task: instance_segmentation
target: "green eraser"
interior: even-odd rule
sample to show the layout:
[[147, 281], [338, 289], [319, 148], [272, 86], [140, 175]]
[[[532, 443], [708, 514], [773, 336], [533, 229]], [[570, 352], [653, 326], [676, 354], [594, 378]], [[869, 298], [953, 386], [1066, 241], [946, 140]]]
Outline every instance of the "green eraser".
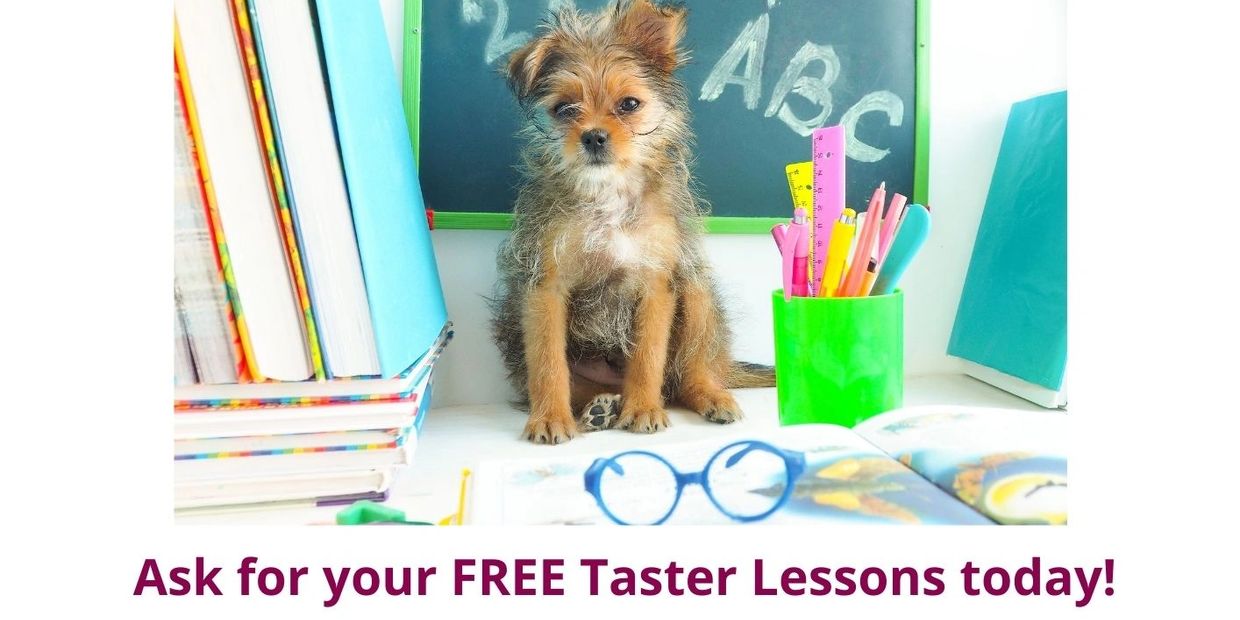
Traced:
[[386, 506], [367, 500], [359, 500], [336, 514], [336, 525], [360, 525], [378, 522], [387, 522], [402, 523], [406, 521], [404, 511]]

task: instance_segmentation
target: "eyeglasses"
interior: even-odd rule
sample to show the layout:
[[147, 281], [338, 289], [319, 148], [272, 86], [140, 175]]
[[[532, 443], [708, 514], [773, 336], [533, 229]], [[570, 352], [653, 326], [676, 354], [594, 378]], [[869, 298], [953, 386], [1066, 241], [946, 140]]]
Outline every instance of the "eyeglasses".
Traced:
[[761, 441], [747, 440], [730, 444], [712, 455], [701, 472], [680, 473], [663, 457], [647, 451], [629, 451], [607, 458], [596, 459], [584, 473], [585, 490], [593, 496], [606, 516], [615, 522], [624, 525], [658, 525], [664, 523], [674, 512], [687, 485], [700, 484], [710, 501], [720, 512], [737, 521], [748, 522], [764, 519], [781, 507], [790, 495], [796, 481], [805, 469], [804, 453], [781, 449]]

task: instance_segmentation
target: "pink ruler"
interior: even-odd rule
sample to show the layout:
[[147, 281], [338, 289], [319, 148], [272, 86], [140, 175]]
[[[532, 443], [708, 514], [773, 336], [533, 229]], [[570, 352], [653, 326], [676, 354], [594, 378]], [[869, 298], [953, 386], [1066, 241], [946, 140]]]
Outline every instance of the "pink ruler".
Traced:
[[842, 124], [829, 127], [815, 129], [812, 134], [813, 194], [813, 251], [814, 261], [812, 283], [813, 294], [817, 295], [821, 288], [831, 231], [845, 208], [845, 132]]

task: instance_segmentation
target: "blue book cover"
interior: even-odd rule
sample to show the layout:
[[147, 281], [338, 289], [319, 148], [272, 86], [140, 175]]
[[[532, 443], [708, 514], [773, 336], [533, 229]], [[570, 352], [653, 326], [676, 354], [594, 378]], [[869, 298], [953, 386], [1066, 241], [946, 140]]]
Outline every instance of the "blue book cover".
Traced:
[[416, 434], [420, 436], [425, 419], [428, 414], [431, 405], [433, 382], [433, 378], [428, 383], [424, 392], [420, 397], [418, 409], [414, 422], [414, 429]]
[[1061, 388], [1067, 355], [1067, 150], [1067, 93], [1062, 91], [1014, 103], [1007, 121], [948, 348], [948, 353], [1053, 390]]
[[371, 312], [382, 376], [391, 377], [404, 370], [431, 347], [448, 320], [396, 76], [387, 41], [387, 35], [378, 3], [349, 0], [316, 0], [324, 56], [337, 131]]

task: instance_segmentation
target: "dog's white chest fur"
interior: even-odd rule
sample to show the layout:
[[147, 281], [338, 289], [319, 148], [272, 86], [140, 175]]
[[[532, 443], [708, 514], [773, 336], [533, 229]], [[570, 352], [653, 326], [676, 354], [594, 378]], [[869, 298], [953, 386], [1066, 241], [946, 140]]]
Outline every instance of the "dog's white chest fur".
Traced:
[[642, 251], [637, 242], [630, 235], [619, 229], [615, 229], [610, 236], [610, 253], [616, 263], [621, 266], [630, 267], [639, 265], [641, 262]]
[[626, 230], [626, 226], [634, 217], [641, 194], [640, 182], [616, 170], [613, 165], [590, 171], [580, 180], [579, 187], [588, 200], [586, 207], [586, 220], [583, 224], [586, 247], [591, 251], [611, 258], [614, 268], [632, 268], [641, 266], [646, 255], [640, 240]]

